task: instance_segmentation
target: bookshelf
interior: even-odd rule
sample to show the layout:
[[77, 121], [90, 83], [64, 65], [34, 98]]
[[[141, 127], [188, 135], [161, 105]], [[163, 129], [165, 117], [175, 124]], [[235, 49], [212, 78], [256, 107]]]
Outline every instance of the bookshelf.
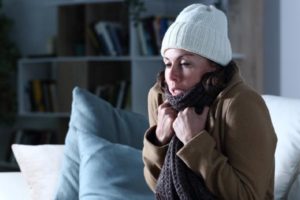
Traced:
[[[69, 117], [70, 113], [72, 97], [72, 89], [76, 86], [83, 87], [94, 93], [98, 85], [112, 84], [122, 80], [130, 81], [128, 79], [130, 70], [129, 67], [129, 57], [114, 57], [87, 56], [83, 57], [60, 57], [46, 58], [22, 59], [19, 61], [18, 92], [19, 101], [18, 102], [19, 115], [23, 117], [54, 117], [52, 118], [60, 117], [64, 118]], [[54, 94], [57, 105], [55, 106], [57, 109], [50, 111], [34, 110], [32, 101], [30, 98], [30, 90], [33, 90], [29, 83], [33, 80], [40, 80], [41, 82], [45, 80], [51, 80], [55, 81], [55, 94]], [[115, 65], [117, 63], [117, 68]]]
[[[24, 58], [19, 61], [18, 93], [19, 115], [27, 117], [60, 118], [68, 118], [70, 113], [72, 97], [72, 89], [77, 85], [95, 93], [98, 86], [116, 83], [126, 79], [130, 84], [130, 103], [127, 109], [147, 116], [147, 94], [149, 89], [155, 81], [157, 72], [164, 68], [160, 56], [155, 54], [145, 55], [142, 50], [138, 29], [129, 15], [129, 11], [122, 0], [55, 0], [48, 4], [57, 8], [58, 20], [57, 45], [56, 56], [40, 58]], [[262, 91], [262, 45], [261, 41], [262, 19], [262, 3], [258, 0], [248, 2], [230, 1], [227, 8], [229, 19], [230, 36], [234, 53], [234, 59], [241, 65], [241, 71], [247, 82], [259, 91]], [[55, 80], [56, 84], [58, 108], [55, 112], [37, 112], [32, 110], [28, 96], [28, 82], [33, 79], [42, 80], [46, 79]], [[121, 37], [122, 53], [111, 54], [99, 49], [92, 36], [93, 28], [99, 22], [117, 23], [121, 28]], [[163, 1], [155, 0], [145, 0], [146, 11], [142, 12], [140, 17], [158, 16], [171, 18], [177, 15], [182, 8], [197, 1], [167, 0]]]

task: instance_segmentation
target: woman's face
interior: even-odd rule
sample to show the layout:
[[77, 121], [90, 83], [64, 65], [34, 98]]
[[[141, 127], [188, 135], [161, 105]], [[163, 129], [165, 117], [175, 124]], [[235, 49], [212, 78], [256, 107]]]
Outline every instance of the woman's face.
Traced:
[[186, 91], [190, 89], [200, 81], [205, 73], [215, 71], [217, 67], [213, 65], [207, 59], [199, 55], [185, 51], [186, 50], [172, 48], [166, 50], [163, 57], [165, 65], [165, 79], [169, 89], [170, 93], [174, 96]]

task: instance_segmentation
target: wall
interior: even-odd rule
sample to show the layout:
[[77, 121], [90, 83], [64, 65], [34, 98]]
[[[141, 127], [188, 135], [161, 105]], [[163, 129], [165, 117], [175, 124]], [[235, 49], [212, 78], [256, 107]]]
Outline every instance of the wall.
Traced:
[[[39, 55], [48, 53], [47, 46], [48, 40], [53, 37], [56, 33], [56, 8], [46, 3], [46, 0], [2, 0], [3, 8], [3, 12], [14, 22], [11, 37], [21, 51], [22, 56]], [[1, 161], [5, 153], [3, 149], [7, 147], [9, 141], [2, 138], [8, 138], [12, 131], [9, 127], [0, 127], [1, 131], [0, 146], [0, 159]], [[50, 119], [37, 118], [34, 125], [34, 129], [35, 128], [55, 127], [53, 125], [58, 123], [54, 120]], [[26, 125], [30, 123], [29, 119], [19, 117], [15, 125], [14, 124], [14, 129], [18, 129], [18, 127], [22, 127], [26, 128]]]
[[47, 53], [47, 44], [49, 39], [55, 35], [56, 31], [56, 8], [47, 4], [45, 0], [3, 0], [3, 9], [6, 15], [11, 18], [15, 22], [14, 27], [12, 31], [12, 37], [20, 49], [22, 55], [26, 56], [36, 54], [43, 54]]
[[280, 23], [279, 25], [280, 17], [280, 13], [279, 0], [264, 0], [264, 7], [263, 34], [264, 47], [263, 58], [264, 62], [263, 91], [264, 94], [268, 94], [279, 95], [280, 93], [280, 84], [281, 80], [280, 73]]
[[300, 29], [299, 21], [300, 9], [300, 0], [281, 0], [280, 3], [280, 49], [280, 71], [281, 79], [280, 90], [280, 94], [283, 96], [300, 98], [300, 86], [299, 82], [300, 78]]

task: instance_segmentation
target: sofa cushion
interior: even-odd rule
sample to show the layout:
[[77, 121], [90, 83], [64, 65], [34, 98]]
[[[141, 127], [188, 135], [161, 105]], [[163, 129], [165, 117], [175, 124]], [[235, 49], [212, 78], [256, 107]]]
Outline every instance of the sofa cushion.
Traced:
[[79, 166], [80, 160], [79, 156], [77, 132], [76, 128], [72, 126], [69, 126], [69, 130], [68, 130], [65, 142], [65, 147], [63, 155], [63, 161], [62, 168], [59, 174], [59, 180], [57, 185], [55, 199], [59, 200], [62, 199], [74, 199], [74, 200], [78, 199], [79, 179], [78, 172], [79, 174]]
[[98, 199], [108, 200], [131, 199], [136, 199], [151, 200], [155, 197], [146, 184], [143, 174], [143, 164], [141, 150], [125, 145], [112, 143], [90, 132], [79, 132], [78, 136], [79, 136], [80, 168], [79, 179], [80, 180], [79, 199]]
[[298, 172], [294, 178], [294, 180], [290, 187], [290, 189], [288, 193], [288, 197], [287, 200], [296, 200], [300, 199], [300, 190], [299, 192], [300, 186], [300, 169], [299, 167]]
[[17, 162], [28, 186], [30, 193], [32, 199], [38, 199], [49, 200], [53, 198], [58, 180], [62, 162], [63, 158], [63, 145], [27, 145], [13, 144], [12, 149]]
[[143, 136], [148, 124], [146, 117], [139, 114], [122, 110], [116, 109], [107, 102], [83, 89], [76, 87], [73, 91], [73, 99], [69, 127], [65, 142], [65, 146], [63, 166], [57, 190], [56, 199], [78, 199], [79, 183], [79, 172], [80, 160], [78, 144], [78, 134], [82, 132], [91, 133], [97, 136], [99, 136], [113, 143], [118, 143], [131, 146], [138, 149], [142, 149]]
[[[30, 200], [34, 199], [30, 195], [30, 191], [25, 179], [22, 173], [18, 172], [1, 172], [0, 175], [0, 189], [1, 187], [0, 194], [0, 199], [3, 200]], [[17, 189], [18, 187], [17, 192], [16, 191], [16, 187]]]
[[275, 199], [286, 199], [292, 183], [297, 172], [300, 161], [300, 100], [296, 99], [282, 97], [269, 95], [262, 95], [268, 107], [278, 140], [275, 155]]

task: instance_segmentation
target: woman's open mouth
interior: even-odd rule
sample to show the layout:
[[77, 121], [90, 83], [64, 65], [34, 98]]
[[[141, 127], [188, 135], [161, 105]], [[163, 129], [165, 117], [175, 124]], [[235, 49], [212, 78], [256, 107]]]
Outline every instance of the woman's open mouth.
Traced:
[[176, 88], [172, 88], [174, 89], [170, 89], [170, 94], [171, 92], [172, 96], [176, 96], [184, 92], [184, 90]]

